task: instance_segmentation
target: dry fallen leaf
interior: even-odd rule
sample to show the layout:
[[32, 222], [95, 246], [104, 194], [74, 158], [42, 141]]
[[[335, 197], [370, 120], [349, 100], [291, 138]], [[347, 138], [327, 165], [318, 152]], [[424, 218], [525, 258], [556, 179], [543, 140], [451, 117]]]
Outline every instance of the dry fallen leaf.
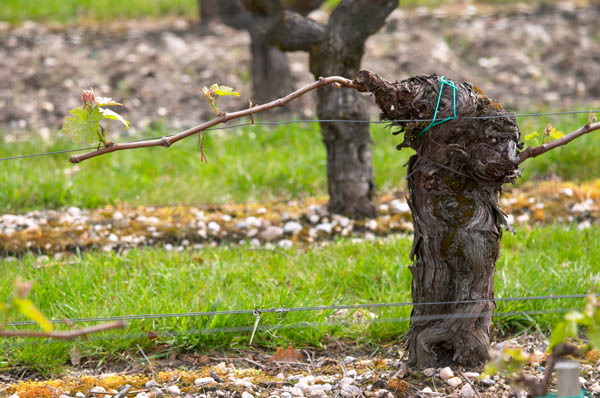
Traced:
[[71, 363], [73, 366], [77, 366], [80, 364], [81, 360], [81, 352], [75, 347], [71, 349], [69, 353], [70, 355], [70, 359]]
[[278, 347], [275, 353], [270, 359], [271, 362], [296, 362], [302, 360], [302, 354], [291, 346], [288, 346], [285, 350], [280, 347]]

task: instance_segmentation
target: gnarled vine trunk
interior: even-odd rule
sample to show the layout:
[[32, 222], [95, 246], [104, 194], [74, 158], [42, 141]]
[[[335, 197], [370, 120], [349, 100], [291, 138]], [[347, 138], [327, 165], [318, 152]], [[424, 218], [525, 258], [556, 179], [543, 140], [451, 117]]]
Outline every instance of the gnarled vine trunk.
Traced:
[[[382, 118], [389, 120], [404, 133], [404, 141], [398, 148], [411, 147], [417, 152], [409, 160], [407, 173], [410, 205], [415, 231], [411, 255], [413, 309], [408, 337], [409, 361], [419, 367], [437, 367], [451, 363], [471, 366], [480, 364], [488, 359], [489, 333], [494, 305], [493, 282], [495, 264], [499, 254], [500, 240], [507, 220], [498, 204], [502, 184], [514, 181], [518, 176], [520, 134], [515, 118], [468, 83], [456, 84], [455, 100], [451, 86], [444, 85], [436, 121], [452, 116], [455, 106], [458, 119], [445, 122], [423, 132], [430, 122], [412, 121], [433, 118], [442, 80], [437, 76], [422, 76], [395, 83], [391, 83], [367, 71], [361, 71], [356, 78], [360, 91], [372, 92], [382, 112]], [[463, 119], [467, 117], [496, 116], [507, 115], [502, 118]], [[432, 302], [443, 302], [443, 304], [427, 305]]]

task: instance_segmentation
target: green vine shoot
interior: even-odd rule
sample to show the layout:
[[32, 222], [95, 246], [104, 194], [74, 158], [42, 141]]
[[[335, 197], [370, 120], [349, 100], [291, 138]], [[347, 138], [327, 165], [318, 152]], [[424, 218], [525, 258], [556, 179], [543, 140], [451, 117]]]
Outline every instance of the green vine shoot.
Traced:
[[[91, 144], [98, 142], [100, 146], [108, 147], [112, 145], [111, 141], [107, 137], [107, 132], [112, 120], [115, 120], [121, 123], [128, 129], [130, 123], [119, 114], [111, 109], [103, 108], [105, 106], [123, 106], [122, 104], [114, 101], [110, 98], [96, 96], [92, 88], [89, 90], [84, 90], [82, 94], [82, 105], [71, 110], [70, 115], [66, 119], [62, 131], [64, 133], [70, 135], [75, 142], [83, 142]], [[105, 126], [101, 123], [106, 121]]]

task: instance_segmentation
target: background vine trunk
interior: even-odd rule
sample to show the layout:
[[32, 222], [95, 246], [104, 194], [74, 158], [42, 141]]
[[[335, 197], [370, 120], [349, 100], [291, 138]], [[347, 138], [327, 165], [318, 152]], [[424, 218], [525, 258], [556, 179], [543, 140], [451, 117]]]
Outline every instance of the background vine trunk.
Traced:
[[[398, 5], [397, 0], [342, 0], [332, 12], [326, 26], [285, 7], [285, 3], [278, 0], [241, 0], [252, 14], [257, 28], [269, 42], [285, 51], [307, 51], [310, 55], [310, 69], [315, 77], [338, 75], [352, 79], [359, 69], [367, 38], [382, 27], [387, 17]], [[370, 130], [368, 124], [323, 122], [321, 126], [322, 137], [327, 151], [327, 181], [330, 200], [329, 207], [330, 212], [344, 214], [357, 218], [376, 216], [376, 208], [372, 201], [375, 189], [370, 141]], [[337, 120], [368, 119], [361, 97], [354, 92], [323, 88], [318, 91], [317, 113], [320, 120]]]
[[[409, 361], [418, 367], [437, 367], [452, 363], [468, 366], [478, 365], [488, 360], [489, 332], [494, 307], [493, 284], [495, 263], [498, 257], [503, 227], [507, 227], [506, 218], [498, 204], [502, 184], [514, 181], [518, 176], [520, 136], [515, 118], [468, 83], [456, 84], [456, 102], [449, 86], [444, 86], [437, 121], [452, 115], [455, 107], [458, 119], [445, 122], [423, 133], [429, 122], [398, 121], [394, 123], [404, 134], [404, 141], [397, 148], [411, 147], [417, 152], [409, 160], [407, 173], [410, 205], [415, 231], [411, 255], [413, 309], [408, 337]], [[383, 112], [382, 117], [391, 121], [433, 118], [441, 85], [439, 76], [419, 76], [401, 82], [391, 83], [367, 71], [361, 71], [357, 78], [361, 90], [374, 93], [378, 104]], [[485, 116], [506, 114], [506, 118], [488, 119], [459, 119], [464, 116]], [[431, 302], [443, 302], [443, 304], [426, 305]]]

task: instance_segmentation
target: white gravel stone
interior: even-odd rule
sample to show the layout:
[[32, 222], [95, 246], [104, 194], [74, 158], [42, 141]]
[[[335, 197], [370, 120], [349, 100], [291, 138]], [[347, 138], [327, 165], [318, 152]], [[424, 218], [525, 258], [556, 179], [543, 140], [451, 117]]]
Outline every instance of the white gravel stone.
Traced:
[[292, 241], [288, 239], [282, 239], [284, 240], [280, 240], [277, 244], [277, 246], [283, 249], [289, 249], [293, 247], [293, 241]]
[[309, 376], [302, 377], [299, 381], [298, 383], [305, 383], [308, 385], [313, 384], [315, 380], [315, 377], [311, 375], [307, 375]]
[[276, 226], [268, 226], [267, 228], [260, 233], [260, 237], [264, 240], [268, 241], [272, 241], [279, 238], [283, 236], [284, 232], [284, 229], [280, 227]]
[[432, 393], [433, 391], [430, 387], [426, 387], [422, 389], [421, 392], [426, 393]]
[[344, 377], [339, 381], [339, 385], [342, 386], [348, 384], [354, 384], [355, 382], [353, 378], [348, 377]]
[[431, 377], [436, 374], [434, 373], [436, 372], [434, 368], [426, 368], [423, 372], [424, 376], [429, 377]]
[[212, 383], [215, 383], [215, 379], [212, 377], [201, 377], [196, 379], [195, 378], [194, 385], [196, 386], [200, 386]]
[[244, 398], [254, 398], [254, 395], [251, 394], [245, 391], [243, 391], [241, 397]]
[[446, 380], [446, 383], [450, 385], [452, 387], [458, 387], [461, 383], [462, 385], [462, 379], [459, 377], [453, 377], [451, 378]]
[[395, 199], [390, 202], [391, 212], [397, 214], [408, 213], [410, 212], [410, 208], [406, 201], [398, 200], [400, 199]]
[[304, 393], [302, 389], [297, 387], [293, 387], [291, 390], [291, 394], [295, 397], [303, 397], [304, 395]]
[[149, 381], [145, 383], [145, 388], [149, 389], [153, 387], [158, 387], [160, 386], [157, 382], [153, 380], [149, 380]]
[[101, 386], [96, 386], [90, 389], [90, 393], [99, 393], [106, 392], [105, 388]]
[[218, 233], [221, 229], [220, 225], [216, 222], [214, 221], [212, 221], [208, 223], [207, 228], [213, 233]]
[[317, 214], [313, 214], [309, 216], [309, 221], [313, 224], [317, 224], [319, 222], [320, 218]]
[[466, 398], [473, 398], [475, 394], [475, 392], [471, 386], [469, 384], [465, 384], [461, 389], [460, 393], [461, 397]]
[[180, 388], [176, 385], [171, 385], [166, 388], [167, 393], [172, 394], [180, 394], [181, 392]]
[[280, 394], [280, 398], [292, 398], [292, 394], [289, 392], [285, 391]]
[[140, 392], [135, 395], [135, 398], [150, 398], [150, 396], [145, 392]]
[[359, 396], [361, 393], [361, 389], [354, 385], [348, 384], [346, 384], [341, 388], [340, 395], [345, 398], [353, 398]]
[[301, 381], [297, 383], [295, 387], [302, 390], [303, 392], [307, 392], [309, 389], [309, 385], [305, 382]]
[[376, 220], [372, 219], [365, 222], [365, 226], [369, 229], [373, 230], [374, 231], [376, 230], [378, 225]]
[[[87, 396], [85, 394], [81, 392], [77, 392], [75, 395], [75, 397], [79, 398], [83, 398]], [[18, 398], [18, 394], [17, 397]]]
[[450, 367], [446, 367], [441, 369], [440, 368], [439, 374], [441, 379], [446, 380], [450, 379], [450, 378], [454, 377], [454, 374], [451, 368]]
[[467, 378], [472, 380], [477, 379], [480, 375], [480, 373], [476, 372], [465, 372], [464, 375]]
[[[149, 396], [152, 398], [156, 398], [163, 397], [164, 394], [163, 393], [161, 389], [157, 387], [152, 387], [149, 392]], [[117, 393], [116, 391], [115, 393]]]
[[486, 386], [492, 386], [496, 384], [496, 382], [490, 378], [488, 377], [484, 377], [480, 382]]
[[333, 229], [333, 225], [329, 223], [322, 223], [318, 225], [315, 228], [317, 232], [323, 232], [330, 235]]
[[354, 369], [352, 369], [346, 372], [346, 373], [348, 377], [356, 377], [357, 375], [357, 371]]
[[283, 228], [285, 233], [294, 234], [296, 234], [303, 230], [303, 225], [296, 221], [287, 221], [289, 222], [285, 223]]

